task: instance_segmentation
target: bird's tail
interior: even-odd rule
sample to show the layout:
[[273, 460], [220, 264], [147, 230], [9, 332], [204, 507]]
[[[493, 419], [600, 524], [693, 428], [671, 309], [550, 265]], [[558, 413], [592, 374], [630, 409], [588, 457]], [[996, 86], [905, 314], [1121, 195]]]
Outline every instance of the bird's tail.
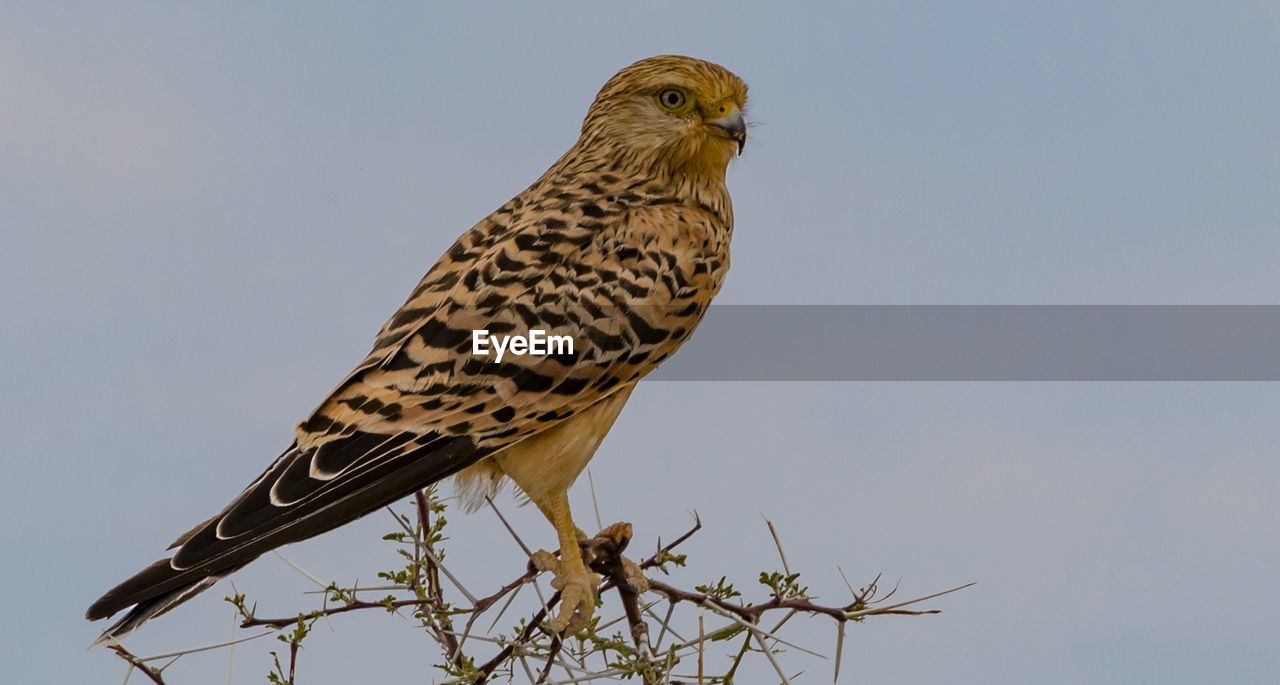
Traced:
[[184, 582], [177, 578], [178, 574], [167, 557], [156, 562], [115, 587], [89, 607], [85, 617], [90, 620], [106, 618], [127, 607], [131, 607], [125, 616], [105, 630], [90, 647], [96, 647], [121, 638], [134, 630], [150, 619], [163, 614], [190, 599], [240, 567], [221, 570], [216, 574]]
[[[172, 559], [161, 559], [115, 587], [90, 606], [85, 617], [96, 621], [128, 609], [125, 616], [105, 632], [98, 642], [119, 638], [148, 620], [170, 610], [274, 548], [315, 536], [378, 510], [485, 457], [470, 438], [456, 437], [438, 438], [401, 433], [391, 437], [357, 431], [312, 450], [301, 450], [293, 445], [220, 514], [201, 523], [177, 539], [170, 548], [177, 548]], [[317, 476], [316, 463], [346, 465], [323, 477]], [[280, 499], [282, 491], [292, 499], [288, 503]], [[368, 467], [349, 466], [368, 462]]]

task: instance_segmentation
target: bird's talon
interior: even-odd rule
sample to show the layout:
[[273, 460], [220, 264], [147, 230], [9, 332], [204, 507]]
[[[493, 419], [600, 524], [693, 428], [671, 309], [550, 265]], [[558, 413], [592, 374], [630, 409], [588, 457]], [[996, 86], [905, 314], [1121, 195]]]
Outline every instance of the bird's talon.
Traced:
[[633, 536], [633, 526], [628, 522], [619, 522], [610, 525], [598, 532], [596, 537], [610, 539], [619, 549], [624, 548]]
[[637, 563], [625, 556], [620, 556], [619, 559], [623, 567], [627, 582], [633, 592], [637, 594], [642, 594], [649, 591], [650, 584], [642, 569]]
[[550, 583], [551, 587], [561, 592], [560, 608], [556, 616], [549, 624], [549, 628], [553, 633], [564, 634], [572, 634], [580, 631], [588, 625], [593, 615], [596, 604], [596, 589], [601, 581], [601, 577], [583, 567], [573, 570], [565, 567], [564, 561], [553, 559], [553, 565], [554, 577]]
[[545, 550], [539, 550], [531, 555], [531, 566], [539, 572], [556, 571], [559, 565], [559, 561], [555, 555]]

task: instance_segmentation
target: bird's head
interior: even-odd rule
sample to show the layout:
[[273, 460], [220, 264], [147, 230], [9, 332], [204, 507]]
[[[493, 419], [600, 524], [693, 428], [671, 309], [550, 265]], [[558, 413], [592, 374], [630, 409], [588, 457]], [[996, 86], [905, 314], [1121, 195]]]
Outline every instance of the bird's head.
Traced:
[[643, 59], [621, 70], [603, 86], [589, 110], [583, 125], [583, 144], [601, 147], [629, 162], [652, 165], [678, 173], [706, 174], [721, 179], [730, 160], [744, 148], [747, 136], [744, 114], [748, 87], [739, 77], [717, 64], [684, 56], [666, 55]]

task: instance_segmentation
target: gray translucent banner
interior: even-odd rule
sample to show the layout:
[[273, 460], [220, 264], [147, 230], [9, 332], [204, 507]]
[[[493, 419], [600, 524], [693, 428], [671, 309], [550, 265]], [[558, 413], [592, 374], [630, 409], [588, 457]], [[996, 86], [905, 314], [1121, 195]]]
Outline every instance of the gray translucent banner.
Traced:
[[1280, 306], [725, 306], [712, 306], [691, 340], [647, 379], [668, 381], [1280, 381]]

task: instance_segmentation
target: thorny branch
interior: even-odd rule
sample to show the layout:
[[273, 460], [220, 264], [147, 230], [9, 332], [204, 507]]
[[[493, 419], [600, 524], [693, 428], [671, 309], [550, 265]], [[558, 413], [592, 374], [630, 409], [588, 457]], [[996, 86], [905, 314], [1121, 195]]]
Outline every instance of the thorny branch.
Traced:
[[[710, 604], [751, 623], [756, 623], [765, 612], [781, 609], [789, 609], [805, 613], [830, 616], [838, 621], [857, 620], [867, 616], [884, 615], [903, 615], [916, 616], [942, 613], [938, 609], [920, 610], [909, 610], [892, 607], [872, 607], [867, 604], [877, 588], [873, 584], [858, 594], [854, 601], [844, 606], [823, 606], [806, 599], [781, 599], [776, 596], [765, 602], [753, 605], [742, 605], [724, 601], [711, 594], [686, 591], [656, 580], [650, 579], [650, 589], [664, 595], [674, 602], [688, 602], [698, 605]], [[968, 588], [975, 583], [968, 583], [947, 592]], [[938, 596], [934, 595], [914, 601], [919, 601]]]
[[[531, 683], [568, 684], [603, 678], [638, 676], [645, 685], [680, 682], [732, 683], [746, 657], [761, 652], [782, 683], [792, 682], [779, 663], [777, 653], [789, 649], [826, 658], [818, 653], [785, 640], [778, 633], [796, 614], [831, 618], [837, 626], [834, 677], [839, 677], [846, 625], [872, 616], [937, 614], [940, 610], [911, 608], [919, 603], [970, 587], [971, 583], [911, 600], [886, 603], [898, 591], [896, 586], [881, 596], [878, 577], [857, 591], [845, 579], [851, 598], [847, 604], [817, 604], [789, 566], [774, 524], [767, 522], [784, 570], [759, 573], [759, 583], [770, 590], [767, 599], [749, 603], [727, 578], [689, 589], [648, 577], [648, 591], [643, 594], [629, 582], [623, 554], [631, 540], [630, 524], [615, 524], [579, 544], [588, 565], [605, 579], [597, 591], [601, 599], [614, 591], [623, 614], [608, 622], [598, 615], [589, 627], [575, 636], [553, 636], [544, 624], [561, 600], [559, 591], [544, 598], [532, 566], [488, 596], [475, 598], [444, 565], [444, 505], [431, 488], [414, 495], [416, 521], [392, 511], [401, 530], [387, 535], [407, 565], [378, 575], [390, 582], [376, 587], [328, 585], [321, 608], [287, 617], [259, 618], [241, 594], [228, 598], [242, 617], [241, 628], [267, 627], [281, 632], [277, 638], [290, 645], [287, 671], [275, 656], [275, 669], [267, 678], [274, 685], [295, 685], [299, 647], [317, 620], [355, 611], [379, 609], [394, 613], [406, 608], [439, 646], [446, 683], [479, 685], [497, 678], [513, 679], [518, 667]], [[637, 564], [641, 570], [667, 573], [669, 566], [687, 566], [687, 555], [674, 551], [703, 529], [697, 516], [691, 528]], [[541, 603], [509, 633], [493, 633], [494, 628], [526, 585], [533, 586]], [[136, 657], [117, 642], [110, 647], [128, 664], [129, 672], [140, 671], [156, 685], [164, 685], [162, 670], [146, 663], [161, 657], [179, 657], [194, 650], [151, 657]], [[713, 674], [711, 646], [740, 635], [743, 640], [718, 676]], [[673, 624], [679, 606], [697, 613], [694, 639], [683, 639]], [[471, 606], [455, 606], [447, 598], [440, 578], [446, 577]], [[474, 645], [494, 645], [497, 649], [489, 658], [477, 664]], [[529, 549], [495, 506], [494, 510], [526, 555]], [[474, 625], [501, 603], [487, 630], [477, 631]], [[770, 629], [760, 625], [766, 614], [786, 612]], [[374, 602], [360, 597], [374, 591], [393, 592]], [[685, 658], [692, 662], [689, 674], [674, 673]], [[610, 628], [625, 621], [630, 640]], [[715, 630], [703, 624], [718, 618], [725, 624]], [[651, 641], [651, 621], [657, 628], [657, 642]], [[552, 680], [557, 668], [564, 673], [561, 680]], [[587, 668], [588, 659], [605, 665]], [[464, 621], [459, 633], [455, 619]]]
[[126, 674], [125, 678], [126, 682], [134, 670], [140, 671], [156, 685], [166, 685], [161, 670], [153, 667], [149, 665], [126, 649], [123, 645], [118, 642], [111, 642], [108, 647], [129, 664], [129, 670]]

